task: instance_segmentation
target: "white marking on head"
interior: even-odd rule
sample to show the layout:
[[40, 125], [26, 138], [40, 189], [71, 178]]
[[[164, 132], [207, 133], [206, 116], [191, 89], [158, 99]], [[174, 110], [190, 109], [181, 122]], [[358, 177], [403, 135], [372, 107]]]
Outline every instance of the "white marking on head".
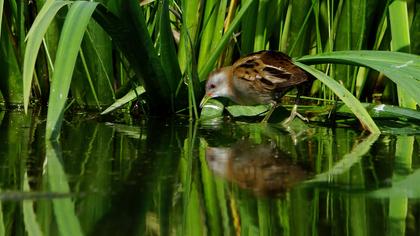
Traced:
[[232, 93], [231, 90], [228, 79], [228, 71], [226, 70], [221, 70], [215, 72], [210, 75], [206, 84], [206, 94], [210, 96], [211, 97], [225, 97], [230, 98]]

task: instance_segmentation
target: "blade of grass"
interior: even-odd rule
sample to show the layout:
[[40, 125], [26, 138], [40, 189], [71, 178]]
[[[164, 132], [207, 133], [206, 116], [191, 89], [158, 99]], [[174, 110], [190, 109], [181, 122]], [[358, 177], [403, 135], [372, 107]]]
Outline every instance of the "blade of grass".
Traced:
[[[91, 91], [94, 98], [94, 100], [98, 109], [101, 109], [101, 104], [98, 98], [98, 95], [93, 84], [93, 79], [90, 73], [88, 66], [83, 50], [80, 49], [79, 52], [80, 56], [86, 75], [87, 80], [89, 85], [90, 91]], [[90, 103], [88, 100], [88, 104], [90, 105]], [[81, 86], [77, 87], [80, 88]]]
[[115, 101], [114, 103], [101, 113], [101, 115], [107, 114], [108, 113], [112, 111], [137, 98], [137, 97], [145, 92], [145, 90], [143, 86], [139, 86], [134, 90], [132, 90], [125, 95], [121, 98]]
[[81, 1], [73, 3], [68, 13], [62, 30], [57, 52], [56, 59], [54, 64], [55, 70], [53, 75], [48, 109], [46, 129], [46, 139], [54, 140], [58, 139], [64, 112], [65, 103], [66, 103], [76, 59], [78, 54], [85, 31], [93, 12], [98, 4], [94, 2], [87, 2]]
[[[99, 62], [99, 64], [103, 74], [106, 78], [106, 82], [109, 87], [109, 90], [111, 94], [113, 99], [115, 99], [115, 94], [112, 83], [111, 74], [113, 74], [108, 71], [112, 65], [109, 61], [109, 60], [103, 58], [103, 55], [108, 48], [107, 48], [100, 50], [97, 45], [92, 47], [92, 48], [94, 56], [96, 57]], [[88, 40], [91, 45], [94, 45], [95, 43], [92, 33], [88, 30], [86, 35], [88, 36]], [[104, 47], [102, 43], [101, 47], [102, 49]], [[112, 56], [107, 54], [106, 54], [108, 56]], [[109, 45], [112, 46], [112, 45], [113, 44]]]
[[215, 32], [215, 28], [217, 17], [218, 12], [217, 12], [219, 5], [215, 0], [210, 0], [206, 2], [206, 3], [203, 20], [203, 28], [201, 33], [200, 44], [198, 63], [198, 68], [201, 69], [208, 57], [208, 56], [211, 52], [211, 46], [214, 34], [218, 34]]
[[269, 1], [267, 0], [260, 0], [259, 3], [257, 17], [254, 46], [254, 51], [259, 51], [265, 49], [266, 43], [266, 39], [267, 27], [266, 29], [267, 21], [267, 13], [269, 6]]
[[[406, 178], [406, 173], [411, 173], [412, 171], [413, 152], [414, 146], [414, 136], [397, 136], [393, 173], [392, 180], [392, 186], [402, 180]], [[401, 220], [403, 222], [405, 222], [408, 216], [408, 196], [393, 196], [389, 198], [389, 218]], [[406, 227], [403, 224], [402, 227], [396, 227], [397, 231], [393, 230], [395, 232], [405, 232]], [[414, 190], [416, 186], [412, 186]]]
[[368, 130], [372, 133], [380, 133], [379, 129], [361, 103], [346, 89], [340, 84], [336, 81], [332, 79], [322, 72], [311, 67], [298, 62], [296, 62], [297, 65], [314, 76], [328, 87], [345, 103], [350, 107], [352, 111], [362, 124], [364, 128]]
[[[6, 235], [4, 222], [3, 218], [3, 214], [2, 203], [0, 200], [0, 235]], [[0, 188], [0, 192], [2, 191]]]
[[[22, 207], [24, 219], [25, 229], [29, 236], [41, 236], [43, 235], [39, 225], [36, 219], [36, 217], [33, 206], [34, 201], [32, 200], [27, 200], [22, 203], [23, 207]], [[23, 191], [28, 192], [30, 191], [30, 189], [28, 181], [28, 176], [26, 172], [24, 176], [23, 187]]]
[[373, 144], [378, 140], [379, 134], [371, 134], [366, 137], [359, 143], [355, 145], [349, 153], [344, 155], [342, 159], [336, 163], [327, 171], [319, 174], [313, 179], [306, 182], [308, 183], [322, 181], [330, 181], [332, 177], [336, 177], [343, 174], [348, 171], [357, 163], [359, 163], [364, 155], [369, 152]]
[[279, 50], [283, 52], [286, 52], [287, 50], [287, 43], [289, 38], [291, 21], [291, 17], [293, 9], [293, 2], [291, 1], [289, 1], [287, 6], [286, 15], [285, 17], [283, 26], [281, 31], [280, 31]]
[[[61, 163], [60, 163], [59, 159], [61, 159], [61, 149], [58, 143], [46, 140], [46, 168], [47, 178], [49, 186], [49, 190], [52, 192], [63, 193], [70, 193], [70, 189], [66, 174]], [[59, 231], [61, 235], [76, 236], [83, 235], [80, 223], [76, 215], [74, 203], [69, 197], [65, 199], [56, 199], [52, 200], [55, 215], [55, 219], [57, 223]]]
[[[287, 52], [291, 57], [296, 56], [305, 55], [309, 49], [311, 44], [308, 36], [310, 32], [307, 30], [309, 25], [305, 23], [310, 16], [312, 16], [311, 11], [313, 3], [307, 0], [296, 0], [288, 2], [293, 6], [289, 6], [287, 14], [290, 19], [286, 19], [285, 25], [289, 24], [287, 29], [286, 26], [284, 33], [288, 33], [284, 40], [287, 40], [286, 44], [283, 52]], [[292, 51], [291, 49], [292, 45], [294, 47]]]
[[[209, 51], [213, 52], [213, 51], [216, 47], [221, 39], [223, 35], [224, 27], [225, 16], [228, 3], [227, 4], [227, 0], [224, 0], [220, 1], [218, 10], [217, 15], [217, 19], [215, 23], [214, 29], [213, 31], [214, 33], [212, 37], [211, 50]], [[201, 66], [197, 69], [201, 70]]]
[[145, 97], [149, 106], [151, 114], [167, 114], [174, 111], [172, 106], [173, 102], [173, 95], [176, 91], [172, 91], [167, 78], [160, 59], [155, 49], [147, 28], [143, 12], [136, 0], [127, 0], [125, 1], [116, 1], [116, 6], [118, 9], [115, 14], [111, 12], [104, 5], [98, 5], [93, 15], [94, 18], [110, 36], [115, 44], [125, 57], [130, 64], [130, 68], [136, 73], [136, 78], [138, 82], [144, 84], [146, 92]]
[[200, 22], [201, 22], [202, 1], [196, 0], [183, 0], [182, 3], [182, 21], [183, 19], [181, 30], [179, 49], [178, 54], [178, 58], [182, 74], [183, 72], [184, 74], [186, 70], [191, 59], [191, 50], [195, 49], [197, 36], [199, 31]]
[[236, 16], [232, 22], [230, 27], [229, 28], [222, 37], [218, 45], [216, 46], [207, 62], [199, 72], [199, 77], [200, 81], [204, 81], [214, 66], [218, 58], [222, 52], [224, 48], [230, 40], [234, 32], [238, 27], [248, 9], [252, 4], [255, 0], [251, 0], [242, 5], [241, 8]]
[[27, 35], [27, 43], [24, 57], [23, 72], [23, 85], [24, 105], [25, 113], [27, 113], [29, 102], [31, 87], [35, 65], [36, 60], [40, 46], [48, 27], [57, 13], [62, 7], [71, 3], [73, 3], [69, 1], [48, 1], [41, 10], [35, 20]]
[[114, 73], [115, 66], [117, 63], [113, 55], [113, 47], [112, 42], [107, 33], [102, 29], [100, 25], [93, 21], [90, 21], [89, 23], [83, 39], [79, 54], [80, 56], [76, 63], [76, 64], [70, 88], [72, 97], [79, 106], [89, 108], [94, 108], [101, 110], [104, 105], [109, 106], [115, 99], [113, 83], [119, 84], [111, 78]]
[[[420, 11], [418, 10], [417, 10], [414, 17], [413, 16], [413, 20], [411, 24], [411, 30], [410, 34], [411, 40], [410, 38], [411, 46], [411, 53], [419, 55], [420, 53], [420, 30], [417, 29], [420, 29]], [[419, 3], [416, 4], [419, 6]]]
[[3, 21], [3, 25], [5, 28], [4, 32], [1, 34], [0, 39], [1, 44], [0, 51], [0, 89], [6, 106], [21, 105], [23, 98], [23, 90], [21, 82], [22, 80], [20, 56], [17, 39], [12, 31], [15, 26], [13, 22], [8, 22], [11, 20], [4, 18]]
[[249, 54], [249, 53], [253, 52], [255, 38], [255, 34], [257, 18], [258, 5], [258, 1], [247, 0], [243, 0], [240, 2], [245, 3], [250, 1], [254, 2], [251, 4], [253, 4], [245, 14], [243, 21], [242, 19], [241, 30], [241, 55]]
[[[398, 0], [392, 2], [389, 7], [389, 12], [391, 32], [392, 37], [391, 44], [391, 50], [394, 51], [406, 52], [410, 52], [410, 37], [409, 22], [407, 8], [407, 2]], [[400, 106], [415, 109], [416, 107], [416, 102], [406, 93], [404, 89], [397, 85], [398, 98]]]
[[213, 235], [222, 235], [221, 221], [220, 212], [218, 205], [216, 186], [214, 181], [214, 177], [211, 172], [206, 159], [206, 152], [207, 144], [204, 139], [200, 139], [199, 144], [199, 155], [201, 175], [201, 180], [203, 184], [203, 198], [206, 211], [205, 212], [207, 221], [209, 222], [208, 224], [212, 230]]
[[379, 51], [368, 51], [362, 50], [360, 51], [344, 51], [327, 53], [311, 56], [304, 56], [297, 61], [309, 64], [334, 63], [341, 63], [366, 66], [383, 73], [391, 80], [406, 91], [419, 105], [420, 103], [420, 57], [417, 55], [397, 52]]
[[4, 0], [0, 0], [0, 35], [1, 37], [2, 29], [2, 22], [3, 12]]
[[[175, 47], [175, 43], [173, 38], [171, 29], [170, 25], [169, 12], [169, 5], [168, 0], [163, 0], [162, 5], [162, 9], [160, 13], [160, 54], [162, 66], [169, 84], [171, 91], [175, 91], [178, 83], [181, 78], [181, 73], [178, 61]], [[174, 96], [176, 94], [171, 94]]]

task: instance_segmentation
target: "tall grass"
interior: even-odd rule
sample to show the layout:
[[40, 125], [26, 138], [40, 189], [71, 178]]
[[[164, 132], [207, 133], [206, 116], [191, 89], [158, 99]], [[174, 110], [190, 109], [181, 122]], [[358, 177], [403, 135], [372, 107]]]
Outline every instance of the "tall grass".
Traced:
[[[419, 54], [418, 40], [419, 3], [415, 1], [383, 1], [305, 0], [192, 1], [182, 0], [147, 1], [100, 1], [93, 13], [93, 18], [86, 29], [82, 43], [66, 39], [64, 28], [77, 4], [96, 5], [92, 2], [76, 1], [47, 1], [37, 0], [26, 6], [22, 1], [14, 2], [0, 1], [2, 13], [1, 36], [2, 47], [0, 51], [1, 68], [0, 97], [7, 105], [24, 104], [25, 110], [29, 105], [46, 104], [46, 97], [50, 101], [63, 100], [65, 105], [50, 108], [49, 115], [61, 114], [68, 108], [92, 108], [102, 110], [115, 100], [122, 97], [131, 90], [142, 86], [146, 92], [136, 99], [144, 99], [143, 108], [150, 115], [167, 115], [187, 111], [192, 119], [198, 117], [196, 100], [202, 95], [202, 84], [211, 70], [218, 66], [232, 63], [238, 57], [257, 50], [267, 49], [283, 51], [295, 57], [311, 54], [341, 50], [393, 50], [403, 44], [410, 48], [412, 54]], [[418, 96], [408, 92], [398, 84], [390, 83], [382, 73], [356, 66], [330, 64], [336, 60], [332, 58], [322, 61], [327, 64], [316, 66], [362, 101], [372, 102], [372, 93], [384, 102], [393, 103], [400, 98], [400, 105], [414, 107]], [[68, 53], [79, 55], [75, 64], [53, 65], [59, 51], [57, 47], [67, 41]], [[56, 66], [63, 66], [68, 71], [70, 87], [63, 93], [54, 93], [61, 82], [54, 82], [56, 75]], [[418, 59], [414, 59], [409, 73], [393, 78], [394, 82], [410, 77], [408, 82], [412, 88], [418, 85]], [[313, 96], [329, 100], [335, 100], [334, 91], [317, 81], [313, 88]], [[404, 27], [397, 27], [402, 19]], [[352, 64], [352, 57], [345, 62]], [[408, 106], [403, 100], [411, 101]]]

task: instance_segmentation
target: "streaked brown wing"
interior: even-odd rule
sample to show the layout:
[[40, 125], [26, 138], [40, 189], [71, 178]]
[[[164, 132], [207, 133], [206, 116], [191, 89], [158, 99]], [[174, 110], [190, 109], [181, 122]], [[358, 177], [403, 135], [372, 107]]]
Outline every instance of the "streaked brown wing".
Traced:
[[308, 80], [306, 74], [291, 61], [290, 57], [280, 52], [272, 51], [261, 51], [249, 55], [240, 59], [233, 64], [234, 70], [235, 78], [253, 81], [252, 86], [259, 91], [273, 92], [279, 90], [299, 84]]

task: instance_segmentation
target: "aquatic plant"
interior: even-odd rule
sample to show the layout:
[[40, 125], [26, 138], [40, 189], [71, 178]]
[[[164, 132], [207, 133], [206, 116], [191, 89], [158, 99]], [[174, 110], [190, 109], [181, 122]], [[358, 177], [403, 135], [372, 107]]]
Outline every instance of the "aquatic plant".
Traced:
[[[27, 5], [24, 1], [10, 2], [0, 1], [2, 18], [1, 39], [2, 77], [6, 78], [0, 83], [1, 101], [7, 105], [19, 105], [23, 101], [25, 110], [32, 104], [48, 105], [47, 138], [58, 139], [63, 114], [66, 109], [74, 107], [103, 109], [118, 99], [131, 92], [129, 98], [144, 101], [140, 103], [146, 113], [161, 116], [187, 112], [191, 119], [198, 119], [197, 101], [202, 95], [202, 83], [210, 71], [216, 67], [229, 64], [243, 54], [263, 49], [279, 50], [289, 54], [302, 64], [324, 63], [315, 69], [300, 65], [318, 75], [320, 80], [314, 84], [311, 96], [324, 104], [333, 102], [344, 93], [355, 97], [344, 100], [364, 126], [373, 133], [380, 131], [359, 101], [371, 102], [377, 100], [414, 109], [419, 101], [419, 58], [416, 54], [420, 51], [418, 27], [420, 22], [418, 3], [414, 1], [373, 1], [315, 0], [311, 1], [301, 0], [289, 1], [285, 0], [203, 1], [198, 0], [128, 1], [44, 1], [38, 0]], [[366, 55], [370, 60], [360, 61], [360, 55]], [[384, 53], [379, 51], [403, 51], [399, 53]], [[335, 65], [342, 62], [349, 65]], [[368, 52], [358, 50], [373, 50]]]

